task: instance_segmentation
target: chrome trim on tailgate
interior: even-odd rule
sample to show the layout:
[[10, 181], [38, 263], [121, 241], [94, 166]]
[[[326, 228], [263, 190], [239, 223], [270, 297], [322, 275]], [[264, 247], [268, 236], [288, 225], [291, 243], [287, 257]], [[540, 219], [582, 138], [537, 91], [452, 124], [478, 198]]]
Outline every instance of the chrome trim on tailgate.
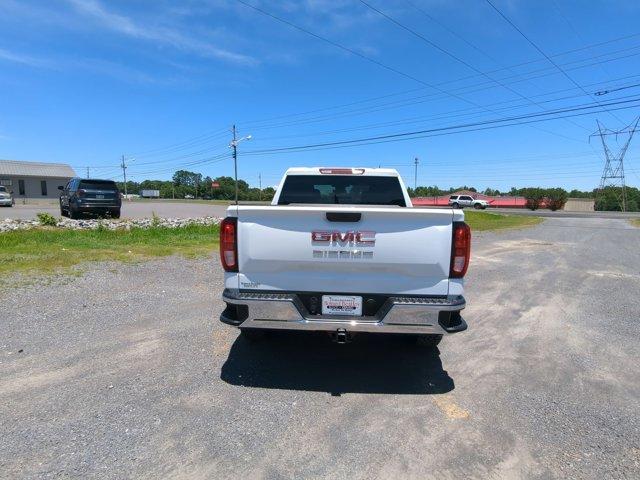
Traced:
[[467, 327], [462, 318], [460, 326], [445, 329], [439, 322], [440, 312], [459, 312], [467, 304], [462, 296], [437, 298], [427, 297], [390, 297], [382, 308], [380, 317], [349, 317], [305, 316], [300, 312], [305, 311], [295, 294], [275, 293], [241, 292], [226, 288], [223, 294], [223, 300], [229, 305], [244, 305], [249, 309], [247, 318], [238, 322], [239, 328], [245, 328], [324, 331], [332, 331], [341, 328], [354, 332], [373, 332], [431, 334], [441, 334], [463, 330]]

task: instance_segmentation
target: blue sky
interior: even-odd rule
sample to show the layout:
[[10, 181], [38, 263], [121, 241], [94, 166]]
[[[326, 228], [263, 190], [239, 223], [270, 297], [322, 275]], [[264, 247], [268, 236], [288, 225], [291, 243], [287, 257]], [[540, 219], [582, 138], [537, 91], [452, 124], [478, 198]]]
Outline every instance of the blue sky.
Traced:
[[[0, 158], [71, 163], [82, 175], [90, 165], [92, 176], [116, 177], [121, 154], [127, 155], [130, 179], [169, 178], [175, 169], [184, 168], [212, 176], [231, 175], [234, 169], [229, 154], [230, 126], [235, 122], [240, 134], [254, 137], [240, 146], [240, 175], [256, 186], [261, 173], [264, 185], [274, 185], [288, 166], [340, 165], [393, 166], [413, 185], [413, 157], [419, 157], [418, 184], [446, 187], [464, 184], [502, 189], [533, 185], [591, 189], [598, 184], [603, 162], [599, 139], [587, 140], [598, 119], [609, 128], [621, 128], [640, 114], [635, 98], [640, 91], [640, 3], [624, 1], [494, 0], [494, 4], [554, 62], [550, 62], [483, 0], [366, 0], [379, 13], [358, 0], [244, 1], [348, 49], [338, 48], [233, 0], [147, 1], [65, 0], [36, 1], [0, 0]], [[288, 152], [247, 154], [282, 147], [313, 145], [433, 129], [576, 107], [589, 115], [507, 127], [410, 138], [404, 141], [362, 144], [345, 148], [314, 148]], [[632, 145], [626, 158], [627, 184], [640, 186], [640, 147]], [[594, 101], [602, 103], [625, 102], [604, 108], [634, 107], [606, 113]], [[621, 89], [598, 97], [594, 92]]]

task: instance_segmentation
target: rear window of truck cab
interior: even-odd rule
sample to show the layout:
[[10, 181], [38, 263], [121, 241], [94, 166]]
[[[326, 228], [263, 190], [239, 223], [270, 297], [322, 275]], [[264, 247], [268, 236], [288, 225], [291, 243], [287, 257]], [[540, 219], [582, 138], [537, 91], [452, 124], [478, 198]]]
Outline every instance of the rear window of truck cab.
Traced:
[[286, 177], [277, 205], [302, 204], [335, 204], [358, 205], [392, 205], [406, 207], [403, 191], [398, 178], [391, 176], [322, 175], [290, 175]]

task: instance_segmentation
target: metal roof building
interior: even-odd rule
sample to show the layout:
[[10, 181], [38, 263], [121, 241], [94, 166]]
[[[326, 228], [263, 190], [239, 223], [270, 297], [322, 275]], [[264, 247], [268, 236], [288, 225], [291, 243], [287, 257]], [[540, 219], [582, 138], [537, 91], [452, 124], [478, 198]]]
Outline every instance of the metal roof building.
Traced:
[[77, 175], [72, 167], [66, 164], [7, 160], [0, 160], [0, 184], [11, 190], [16, 200], [54, 199], [59, 197], [58, 186], [64, 186], [68, 180]]

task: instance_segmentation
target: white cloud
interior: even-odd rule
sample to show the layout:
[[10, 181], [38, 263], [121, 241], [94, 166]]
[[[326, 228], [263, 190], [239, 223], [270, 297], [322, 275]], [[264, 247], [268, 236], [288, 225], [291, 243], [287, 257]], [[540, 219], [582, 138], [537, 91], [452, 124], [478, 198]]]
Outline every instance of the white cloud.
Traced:
[[28, 66], [42, 68], [42, 67], [49, 68], [53, 65], [47, 60], [13, 52], [0, 48], [0, 60], [8, 61], [13, 63], [17, 63]]
[[77, 58], [67, 57], [47, 58], [37, 57], [15, 52], [0, 48], [0, 62], [4, 61], [36, 68], [59, 71], [80, 70], [99, 76], [107, 76], [130, 83], [163, 84], [169, 84], [174, 83], [179, 80], [150, 74], [120, 64], [100, 59], [90, 58]]
[[79, 12], [96, 20], [110, 30], [133, 38], [170, 45], [175, 48], [206, 57], [213, 58], [244, 65], [254, 65], [258, 63], [257, 59], [247, 55], [237, 53], [218, 47], [210, 42], [185, 35], [178, 30], [172, 28], [148, 26], [137, 23], [129, 17], [108, 11], [103, 5], [96, 0], [67, 0]]

